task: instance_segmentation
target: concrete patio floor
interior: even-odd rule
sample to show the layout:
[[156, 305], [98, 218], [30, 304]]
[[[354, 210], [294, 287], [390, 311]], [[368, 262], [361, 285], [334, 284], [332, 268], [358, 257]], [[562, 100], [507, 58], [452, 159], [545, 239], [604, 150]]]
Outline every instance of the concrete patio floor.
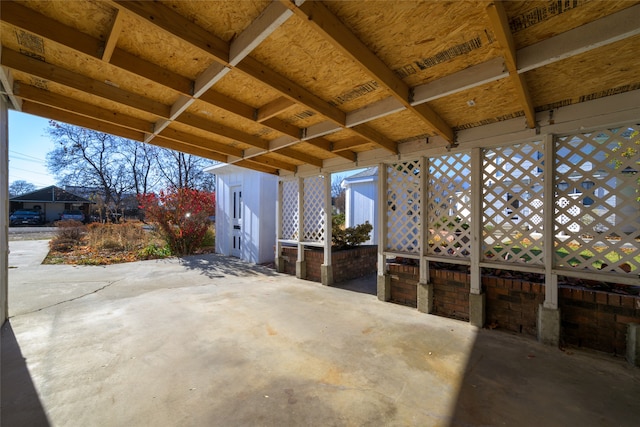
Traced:
[[610, 356], [573, 350], [562, 351], [519, 336], [475, 328], [463, 322], [423, 314], [412, 309], [379, 301], [372, 295], [327, 287], [215, 255], [97, 267], [39, 265], [47, 251], [47, 241], [10, 242], [10, 320], [2, 329], [1, 426], [64, 426], [486, 426], [490, 425], [547, 426], [637, 426], [640, 419], [640, 370]]

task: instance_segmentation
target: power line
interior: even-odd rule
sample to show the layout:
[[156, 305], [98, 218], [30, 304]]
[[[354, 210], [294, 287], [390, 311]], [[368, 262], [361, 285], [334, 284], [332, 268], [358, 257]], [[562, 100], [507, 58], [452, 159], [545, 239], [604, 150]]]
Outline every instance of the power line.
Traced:
[[25, 153], [21, 153], [13, 150], [8, 150], [10, 154], [11, 153], [17, 154], [22, 156], [40, 161], [45, 161], [45, 159], [44, 159], [30, 155]]

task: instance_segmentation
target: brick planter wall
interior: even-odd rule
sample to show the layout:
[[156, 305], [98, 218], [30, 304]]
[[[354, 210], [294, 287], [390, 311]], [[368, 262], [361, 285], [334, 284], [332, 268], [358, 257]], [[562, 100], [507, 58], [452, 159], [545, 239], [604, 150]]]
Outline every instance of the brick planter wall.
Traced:
[[[377, 246], [373, 245], [367, 245], [350, 249], [332, 252], [332, 260], [333, 282], [338, 283], [367, 275], [376, 272], [377, 268]], [[324, 254], [323, 250], [310, 249], [305, 249], [305, 255], [307, 280], [321, 282], [321, 267], [324, 258]], [[292, 275], [296, 275], [297, 247], [288, 247], [284, 246], [281, 255], [284, 259], [284, 273]]]
[[559, 304], [561, 311], [561, 339], [564, 344], [590, 348], [617, 355], [625, 355], [627, 327], [628, 323], [640, 323], [640, 296], [624, 295], [607, 292], [584, 289], [574, 287], [562, 286], [559, 290]]
[[486, 295], [485, 318], [487, 327], [507, 330], [531, 336], [537, 338], [537, 318], [539, 305], [544, 302], [545, 289], [544, 284], [517, 279], [512, 279], [489, 276], [482, 276], [482, 285]]
[[410, 307], [417, 308], [417, 285], [419, 281], [419, 267], [417, 266], [397, 264], [388, 264], [388, 266], [390, 277], [390, 284], [391, 288], [390, 293], [390, 301], [396, 303]]
[[445, 317], [468, 321], [469, 319], [469, 306], [470, 278], [469, 274], [464, 272], [436, 269], [429, 269], [430, 280], [433, 285], [433, 314], [439, 315]]

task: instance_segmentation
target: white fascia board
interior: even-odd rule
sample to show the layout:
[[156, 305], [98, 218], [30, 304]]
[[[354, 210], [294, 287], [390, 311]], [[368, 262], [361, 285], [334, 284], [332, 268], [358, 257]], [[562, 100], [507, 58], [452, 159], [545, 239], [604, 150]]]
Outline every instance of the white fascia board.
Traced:
[[310, 126], [304, 129], [303, 134], [301, 141], [304, 141], [327, 135], [342, 130], [343, 128], [331, 121], [326, 121]]
[[252, 148], [244, 149], [242, 159], [246, 159], [260, 155], [267, 154], [268, 152], [269, 151], [260, 148], [254, 147], [250, 147]]
[[351, 127], [359, 125], [378, 118], [404, 110], [406, 108], [400, 101], [393, 97], [389, 97], [373, 103], [356, 110], [347, 113], [346, 118], [346, 127]]
[[297, 143], [301, 141], [300, 140], [287, 135], [284, 135], [273, 140], [269, 142], [269, 151], [274, 151], [279, 149], [288, 147]]
[[217, 175], [221, 175], [236, 172], [243, 171], [244, 169], [234, 165], [225, 163], [220, 163], [215, 165], [208, 167], [203, 170], [204, 172]]
[[413, 98], [412, 105], [418, 105], [422, 103], [431, 101], [507, 77], [509, 76], [503, 57], [497, 57], [483, 63], [462, 70], [429, 83], [417, 86], [413, 90]]
[[177, 101], [172, 105], [170, 112], [170, 116], [169, 120], [173, 121], [195, 102], [194, 98], [183, 95], [181, 95]]
[[518, 68], [518, 72], [522, 73], [573, 56], [577, 55], [602, 46], [640, 34], [640, 5], [636, 5], [553, 37], [519, 50], [516, 55]]
[[278, 2], [272, 2], [230, 45], [230, 57], [229, 61], [230, 65], [235, 66], [285, 22], [294, 13], [283, 4]]
[[195, 80], [193, 97], [198, 98], [208, 90], [232, 69], [217, 62], [214, 62], [203, 72]]

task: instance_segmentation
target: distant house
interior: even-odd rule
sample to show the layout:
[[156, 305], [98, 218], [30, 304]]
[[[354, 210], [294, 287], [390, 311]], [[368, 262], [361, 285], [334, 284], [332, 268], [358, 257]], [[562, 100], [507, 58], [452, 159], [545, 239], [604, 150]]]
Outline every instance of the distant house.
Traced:
[[378, 244], [378, 228], [377, 224], [378, 208], [377, 200], [378, 182], [378, 167], [370, 167], [361, 172], [350, 176], [342, 180], [341, 187], [345, 189], [345, 227], [351, 227], [368, 222], [373, 226], [369, 240], [365, 244]]
[[259, 264], [273, 261], [276, 236], [275, 224], [276, 220], [276, 206], [278, 182], [276, 175], [271, 175], [232, 165], [220, 164], [207, 169], [205, 171], [216, 175], [216, 252], [228, 256], [234, 256], [246, 261]]
[[35, 209], [40, 210], [44, 213], [46, 222], [51, 222], [59, 220], [64, 210], [80, 210], [88, 217], [91, 201], [87, 199], [64, 190], [56, 186], [50, 186], [45, 188], [10, 198], [10, 212], [20, 209]]

